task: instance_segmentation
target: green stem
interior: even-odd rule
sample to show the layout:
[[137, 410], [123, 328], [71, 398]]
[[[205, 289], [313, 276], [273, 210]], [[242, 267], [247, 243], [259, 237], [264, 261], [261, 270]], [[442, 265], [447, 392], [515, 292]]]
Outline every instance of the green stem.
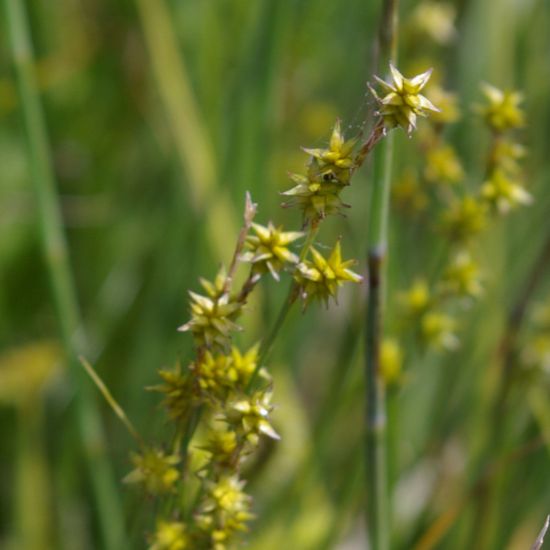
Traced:
[[83, 351], [84, 344], [75, 287], [69, 263], [67, 246], [62, 227], [62, 220], [50, 156], [46, 126], [35, 79], [32, 47], [24, 0], [4, 0], [10, 40], [27, 139], [31, 177], [37, 202], [39, 222], [43, 251], [47, 267], [63, 345], [72, 367], [70, 371], [78, 393], [76, 401], [76, 418], [95, 497], [98, 520], [105, 547], [111, 549], [120, 548], [123, 535], [123, 517], [115, 484], [110, 466], [106, 459], [104, 437], [98, 413], [89, 383], [77, 360], [77, 354]]
[[[369, 288], [367, 304], [365, 336], [366, 348], [365, 365], [366, 387], [366, 456], [367, 526], [372, 550], [388, 550], [390, 541], [390, 515], [386, 447], [386, 402], [384, 382], [380, 372], [380, 350], [383, 333], [383, 311], [385, 295], [385, 266], [387, 251], [388, 218], [393, 148], [393, 137], [389, 135], [378, 144], [374, 152], [372, 193], [370, 199], [368, 262], [369, 278], [368, 282]], [[384, 0], [379, 42], [379, 65], [386, 67], [388, 62], [395, 62], [397, 43], [397, 30], [398, 0]]]
[[[254, 387], [258, 374], [271, 350], [274, 343], [292, 307], [296, 301], [296, 293], [297, 289], [294, 281], [292, 281], [284, 301], [282, 305], [276, 320], [269, 334], [262, 342], [260, 347], [256, 369], [253, 373], [246, 389], [247, 393], [250, 393]], [[317, 225], [311, 225], [308, 232], [300, 253], [300, 261], [304, 260], [308, 251], [313, 244], [319, 229]]]

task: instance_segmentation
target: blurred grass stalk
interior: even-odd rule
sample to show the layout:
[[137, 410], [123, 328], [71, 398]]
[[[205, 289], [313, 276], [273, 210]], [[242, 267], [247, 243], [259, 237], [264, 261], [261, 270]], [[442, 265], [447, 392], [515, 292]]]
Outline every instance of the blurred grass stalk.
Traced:
[[179, 51], [170, 13], [164, 0], [135, 0], [152, 64], [152, 68], [166, 113], [167, 121], [175, 143], [183, 172], [187, 174], [191, 199], [196, 213], [207, 217], [204, 227], [211, 245], [214, 257], [223, 258], [233, 246], [232, 239], [238, 232], [235, 212], [227, 192], [219, 187], [215, 159], [211, 143], [195, 98], [184, 60]]
[[53, 169], [51, 162], [45, 121], [37, 89], [29, 26], [24, 2], [20, 0], [4, 0], [10, 45], [11, 45], [24, 123], [27, 136], [30, 170], [38, 207], [39, 225], [44, 255], [49, 275], [53, 299], [57, 312], [63, 346], [71, 367], [69, 371], [76, 388], [76, 418], [96, 502], [97, 518], [105, 548], [114, 549], [121, 547], [124, 523], [115, 481], [110, 465], [106, 458], [104, 436], [98, 412], [91, 392], [92, 388], [77, 360], [77, 354], [83, 351], [84, 341], [74, 283], [70, 269], [67, 246], [62, 227], [62, 219], [56, 191]]
[[[380, 350], [383, 333], [383, 313], [385, 294], [385, 289], [389, 201], [393, 152], [393, 136], [390, 134], [379, 143], [373, 154], [373, 175], [369, 217], [368, 238], [368, 294], [366, 316], [366, 349], [365, 353], [366, 397], [366, 447], [367, 529], [369, 534], [370, 546], [373, 550], [388, 550], [390, 541], [390, 517], [388, 485], [386, 437], [386, 404], [384, 383], [380, 371]], [[395, 63], [397, 51], [398, 0], [383, 0], [381, 21], [379, 31], [378, 69], [386, 71], [389, 63]]]

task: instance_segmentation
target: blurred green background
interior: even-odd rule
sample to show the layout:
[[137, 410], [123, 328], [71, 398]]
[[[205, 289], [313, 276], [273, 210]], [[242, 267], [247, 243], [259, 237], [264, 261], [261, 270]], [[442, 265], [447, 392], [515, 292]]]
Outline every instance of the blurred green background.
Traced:
[[[26, 0], [36, 58], [36, 75], [45, 114], [53, 166], [87, 344], [83, 350], [145, 438], [161, 442], [165, 421], [157, 396], [143, 389], [157, 381], [156, 370], [192, 355], [191, 338], [175, 331], [187, 318], [187, 289], [197, 289], [199, 275], [212, 278], [220, 263], [230, 261], [247, 189], [259, 206], [258, 222], [274, 221], [298, 229], [299, 213], [281, 209], [278, 193], [290, 187], [286, 172], [300, 170], [306, 159], [299, 146], [323, 146], [338, 116], [349, 134], [359, 132], [375, 107], [365, 84], [372, 76], [380, 3], [372, 0], [118, 0]], [[546, 0], [456, 0], [455, 38], [442, 45], [415, 20], [421, 2], [402, 0], [400, 66], [405, 74], [434, 65], [437, 79], [459, 94], [464, 116], [448, 135], [464, 159], [468, 185], [479, 185], [487, 138], [469, 106], [480, 99], [479, 82], [523, 89], [529, 125], [520, 135], [528, 148], [525, 179], [536, 203], [496, 223], [477, 245], [487, 278], [485, 298], [462, 317], [461, 346], [455, 354], [407, 352], [405, 379], [390, 397], [393, 429], [390, 438], [395, 548], [467, 548], [475, 525], [476, 503], [488, 477], [477, 471], [479, 457], [490, 456], [490, 466], [505, 471], [493, 548], [528, 549], [550, 508], [550, 410], [547, 375], [518, 377], [507, 400], [505, 445], [493, 453], [486, 448], [492, 423], [490, 412], [499, 366], [495, 364], [496, 348], [512, 308], [522, 294], [549, 237], [550, 179], [550, 3]], [[37, 209], [4, 9], [0, 23], [0, 428], [0, 549], [92, 549], [105, 547], [75, 417], [81, 394], [65, 369], [56, 314], [41, 246]], [[283, 439], [249, 474], [258, 517], [248, 538], [252, 549], [363, 548], [363, 488], [361, 307], [364, 288], [343, 293], [339, 307], [293, 313], [277, 343], [270, 367], [275, 379], [275, 421]], [[431, 270], [446, 243], [433, 229], [435, 211], [414, 217], [392, 212], [388, 322], [395, 316], [395, 293]], [[319, 239], [329, 245], [342, 234], [345, 255], [358, 258], [364, 273], [368, 167], [356, 176], [344, 200], [353, 206], [347, 218], [329, 219]], [[144, 548], [143, 533], [151, 527], [151, 505], [131, 489], [117, 482], [124, 548]], [[134, 441], [93, 389], [107, 434], [105, 451], [117, 481], [130, 469], [128, 455]], [[247, 345], [265, 335], [287, 288], [270, 280], [252, 305], [242, 342]], [[415, 143], [403, 134], [397, 138], [396, 171], [423, 163]], [[529, 303], [549, 302], [550, 270], [545, 262]]]

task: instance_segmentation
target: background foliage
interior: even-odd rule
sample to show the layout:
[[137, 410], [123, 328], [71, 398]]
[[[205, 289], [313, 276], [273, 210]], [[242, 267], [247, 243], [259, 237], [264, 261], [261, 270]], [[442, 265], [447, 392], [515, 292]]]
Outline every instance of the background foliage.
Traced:
[[[299, 146], [323, 146], [338, 116], [351, 134], [360, 128], [374, 107], [365, 84], [371, 76], [379, 3], [366, 1], [260, 0], [168, 1], [30, 0], [28, 6], [51, 149], [91, 360], [144, 437], [161, 441], [164, 422], [156, 396], [142, 389], [156, 382], [156, 370], [190, 355], [192, 340], [174, 329], [187, 320], [186, 289], [196, 289], [198, 275], [213, 276], [220, 261], [229, 261], [247, 189], [259, 206], [259, 219], [299, 227], [298, 213], [280, 209], [278, 193], [288, 187], [287, 171], [300, 169], [305, 159]], [[394, 548], [468, 548], [490, 469], [503, 470], [495, 548], [529, 548], [549, 507], [550, 410], [547, 375], [516, 377], [505, 408], [506, 443], [498, 449], [487, 448], [494, 420], [490, 413], [500, 371], [496, 347], [549, 236], [550, 40], [550, 4], [544, 0], [456, 0], [456, 40], [442, 47], [410, 28], [416, 1], [403, 1], [400, 67], [407, 74], [432, 66], [447, 88], [458, 91], [465, 115], [448, 136], [464, 158], [469, 186], [481, 179], [487, 137], [468, 106], [479, 99], [479, 81], [523, 89], [529, 124], [521, 135], [528, 148], [525, 179], [536, 203], [495, 224], [477, 245], [487, 279], [485, 298], [462, 316], [461, 347], [456, 353], [422, 353], [410, 342], [403, 383], [390, 395]], [[20, 109], [7, 40], [0, 40], [0, 406], [0, 547], [5, 548], [100, 548], [96, 516], [73, 417], [79, 394], [65, 376], [57, 325], [41, 251]], [[258, 517], [249, 540], [252, 548], [361, 548], [363, 389], [360, 334], [361, 291], [353, 290], [335, 307], [293, 313], [271, 359], [276, 385], [276, 427], [284, 439], [253, 465], [248, 475]], [[437, 213], [429, 210], [414, 218], [394, 210], [391, 230], [389, 316], [394, 319], [395, 294], [419, 275], [430, 277], [447, 243], [432, 227]], [[347, 218], [328, 220], [322, 235], [329, 243], [342, 233], [346, 256], [365, 257], [368, 168], [357, 175], [345, 201], [353, 206]], [[272, 321], [287, 286], [269, 282], [251, 309], [245, 343], [261, 337]], [[141, 548], [152, 505], [121, 485], [120, 492], [129, 540], [124, 548]], [[100, 401], [108, 438], [108, 456], [119, 480], [129, 471], [128, 451], [134, 443], [104, 403]], [[397, 169], [420, 165], [424, 159], [404, 133], [397, 138]], [[548, 265], [532, 301], [549, 303]], [[0, 19], [1, 36], [6, 37], [6, 19]], [[487, 470], [480, 469], [480, 457], [487, 457]]]

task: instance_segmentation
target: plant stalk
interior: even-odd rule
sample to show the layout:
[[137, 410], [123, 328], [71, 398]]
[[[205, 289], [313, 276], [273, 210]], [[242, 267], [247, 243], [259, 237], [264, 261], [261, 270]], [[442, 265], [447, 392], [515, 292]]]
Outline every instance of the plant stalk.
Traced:
[[[296, 301], [296, 285], [294, 281], [291, 281], [288, 292], [282, 305], [276, 320], [269, 334], [262, 342], [259, 352], [258, 360], [256, 368], [251, 377], [247, 389], [248, 394], [253, 388], [260, 370], [268, 356], [277, 337], [292, 307]], [[304, 260], [310, 248], [314, 242], [319, 228], [317, 224], [315, 225], [310, 225], [307, 235], [299, 256], [300, 261]]]
[[[390, 517], [386, 439], [386, 402], [384, 382], [380, 372], [380, 349], [383, 336], [383, 314], [385, 298], [388, 220], [392, 161], [393, 157], [393, 138], [391, 134], [382, 139], [373, 153], [373, 174], [368, 233], [368, 293], [366, 315], [365, 340], [366, 412], [366, 454], [367, 528], [372, 550], [388, 550], [390, 542]], [[386, 70], [389, 62], [395, 63], [397, 47], [397, 34], [398, 0], [383, 0], [382, 18], [380, 27], [379, 40], [378, 65]]]
[[124, 523], [112, 470], [106, 458], [104, 436], [97, 408], [91, 392], [92, 388], [77, 360], [77, 354], [83, 352], [84, 342], [74, 282], [69, 263], [68, 252], [50, 155], [45, 119], [40, 101], [34, 72], [35, 66], [27, 14], [23, 0], [4, 0], [8, 30], [27, 141], [31, 177], [37, 204], [39, 225], [43, 251], [47, 268], [63, 346], [71, 367], [69, 371], [77, 392], [76, 403], [76, 419], [94, 495], [98, 523], [105, 548], [114, 550], [121, 547]]

